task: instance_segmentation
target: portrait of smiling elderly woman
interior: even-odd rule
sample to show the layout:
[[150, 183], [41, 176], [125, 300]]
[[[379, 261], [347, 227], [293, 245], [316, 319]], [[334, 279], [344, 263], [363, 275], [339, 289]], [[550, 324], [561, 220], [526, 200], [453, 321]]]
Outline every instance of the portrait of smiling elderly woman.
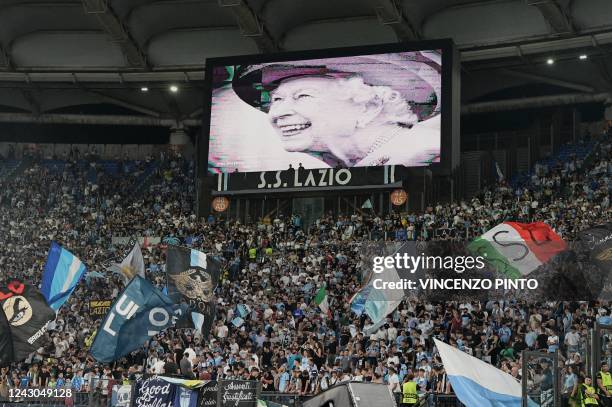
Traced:
[[[268, 114], [272, 125], [279, 135], [283, 147], [288, 151], [299, 151], [317, 155], [329, 165], [340, 164], [348, 167], [387, 164], [392, 158], [381, 157], [374, 159], [373, 154], [391, 140], [412, 127], [419, 121], [407, 102], [397, 92], [386, 86], [372, 86], [365, 84], [361, 77], [343, 78], [305, 76], [284, 80], [271, 94], [271, 102]], [[400, 147], [407, 148], [408, 144]]]
[[[235, 91], [243, 100], [266, 113], [269, 121], [285, 151], [305, 153], [322, 161], [321, 166], [357, 167], [383, 165], [423, 166], [440, 160], [440, 73], [429, 59], [409, 60], [403, 65], [372, 57], [365, 64], [362, 57], [289, 63], [250, 66], [237, 76]], [[415, 104], [424, 105], [428, 100], [430, 110], [424, 113], [414, 111]], [[245, 86], [245, 78], [257, 85]], [[423, 70], [422, 65], [426, 62], [430, 62]], [[428, 82], [417, 74], [427, 77]]]

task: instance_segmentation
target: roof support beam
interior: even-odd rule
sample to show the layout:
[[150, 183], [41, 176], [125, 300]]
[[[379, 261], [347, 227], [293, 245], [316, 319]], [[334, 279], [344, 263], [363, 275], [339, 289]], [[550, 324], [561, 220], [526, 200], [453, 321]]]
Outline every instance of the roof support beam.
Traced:
[[243, 35], [247, 37], [251, 37], [256, 43], [259, 50], [263, 53], [268, 53], [275, 52], [281, 49], [269, 32], [264, 24], [249, 5], [247, 0], [218, 0], [219, 7], [224, 7], [229, 9], [235, 17], [238, 25]]
[[149, 68], [146, 59], [146, 55], [140, 48], [137, 42], [133, 39], [128, 30], [119, 17], [114, 12], [109, 5], [107, 0], [82, 0], [85, 11], [85, 13], [95, 15], [99, 23], [110, 38], [119, 45], [128, 62], [131, 67], [145, 68]]
[[187, 115], [188, 118], [198, 118], [202, 116], [204, 108], [200, 107], [198, 108]]
[[595, 92], [594, 88], [590, 86], [582, 84], [554, 78], [547, 76], [524, 72], [507, 69], [503, 69], [499, 71], [505, 75], [511, 76], [534, 81], [541, 82], [570, 89], [576, 90], [582, 92], [590, 93]]
[[537, 7], [540, 12], [551, 27], [554, 33], [559, 34], [569, 34], [575, 32], [575, 30], [571, 18], [556, 0], [527, 0], [527, 5]]
[[157, 111], [129, 102], [123, 100], [113, 96], [108, 95], [98, 91], [90, 90], [82, 86], [79, 87], [86, 92], [97, 96], [102, 100], [115, 105], [119, 106], [153, 117], [160, 117], [161, 113]]
[[376, 5], [375, 10], [379, 20], [382, 24], [392, 27], [399, 41], [408, 41], [420, 39], [420, 36], [414, 26], [406, 17], [403, 12], [400, 2], [397, 0], [375, 0]]

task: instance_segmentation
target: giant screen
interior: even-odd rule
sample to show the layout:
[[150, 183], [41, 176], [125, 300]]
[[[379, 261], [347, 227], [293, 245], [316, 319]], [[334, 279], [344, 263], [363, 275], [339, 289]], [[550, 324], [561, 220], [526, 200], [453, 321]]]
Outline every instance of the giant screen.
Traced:
[[438, 48], [393, 52], [360, 54], [266, 61], [219, 59], [206, 64], [210, 90], [210, 115], [208, 119], [208, 173], [275, 171], [301, 167], [305, 169], [394, 165], [421, 167], [440, 162], [442, 138], [443, 50]]

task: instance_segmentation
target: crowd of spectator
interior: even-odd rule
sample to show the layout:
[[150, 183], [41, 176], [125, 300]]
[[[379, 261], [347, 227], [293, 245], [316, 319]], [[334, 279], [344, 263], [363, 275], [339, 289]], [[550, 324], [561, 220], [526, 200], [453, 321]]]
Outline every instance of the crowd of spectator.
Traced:
[[[0, 286], [15, 277], [39, 285], [49, 245], [54, 239], [77, 255], [96, 275], [85, 278], [57, 316], [40, 348], [26, 360], [0, 369], [0, 398], [6, 397], [9, 387], [71, 387], [77, 391], [89, 391], [96, 387], [103, 397], [109, 396], [109, 383], [131, 381], [145, 374], [173, 374], [202, 379], [243, 378], [262, 381], [262, 390], [310, 396], [342, 381], [364, 381], [387, 384], [393, 392], [400, 392], [402, 380], [410, 374], [421, 392], [449, 393], [453, 392], [433, 343], [434, 336], [521, 379], [521, 351], [536, 350], [549, 354], [557, 352], [563, 371], [563, 391], [570, 396], [584, 373], [587, 333], [597, 320], [609, 318], [612, 304], [607, 301], [573, 301], [529, 302], [512, 300], [427, 302], [404, 300], [377, 331], [365, 334], [369, 318], [351, 313], [350, 300], [364, 282], [359, 271], [363, 244], [373, 240], [471, 240], [502, 221], [545, 222], [566, 240], [576, 239], [578, 232], [594, 225], [612, 221], [609, 197], [612, 190], [612, 142], [609, 134], [597, 139], [589, 157], [536, 166], [528, 182], [518, 185], [502, 182], [465, 201], [435, 205], [419, 213], [396, 213], [380, 216], [367, 211], [350, 215], [324, 216], [306, 226], [298, 214], [244, 222], [212, 216], [201, 220], [193, 214], [195, 191], [193, 162], [177, 154], [134, 163], [118, 176], [107, 174], [93, 160], [82, 166], [77, 158], [67, 160], [60, 171], [36, 160], [22, 174], [0, 181]], [[107, 270], [109, 263], [120, 259], [130, 248], [116, 237], [146, 236], [156, 243], [143, 245], [147, 277], [161, 289], [165, 283], [165, 249], [170, 242], [186, 245], [223, 259], [223, 277], [216, 293], [216, 316], [211, 332], [169, 329], [132, 354], [110, 364], [99, 364], [86, 352], [100, 320], [89, 313], [89, 300], [114, 299], [124, 286], [121, 278]], [[326, 284], [332, 316], [324, 315], [312, 301], [321, 285]], [[550, 367], [543, 362], [530, 381], [532, 388], [548, 388]], [[240, 325], [234, 324], [238, 304], [247, 310]], [[148, 180], [141, 176], [150, 170]]]

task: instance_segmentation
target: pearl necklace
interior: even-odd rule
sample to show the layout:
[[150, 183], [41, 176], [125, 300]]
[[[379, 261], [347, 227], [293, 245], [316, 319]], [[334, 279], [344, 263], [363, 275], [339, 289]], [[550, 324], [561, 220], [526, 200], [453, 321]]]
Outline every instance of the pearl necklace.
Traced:
[[366, 156], [370, 155], [371, 154], [380, 147], [398, 134], [402, 129], [403, 128], [399, 128], [394, 131], [377, 137], [375, 141], [369, 149], [366, 154]]

